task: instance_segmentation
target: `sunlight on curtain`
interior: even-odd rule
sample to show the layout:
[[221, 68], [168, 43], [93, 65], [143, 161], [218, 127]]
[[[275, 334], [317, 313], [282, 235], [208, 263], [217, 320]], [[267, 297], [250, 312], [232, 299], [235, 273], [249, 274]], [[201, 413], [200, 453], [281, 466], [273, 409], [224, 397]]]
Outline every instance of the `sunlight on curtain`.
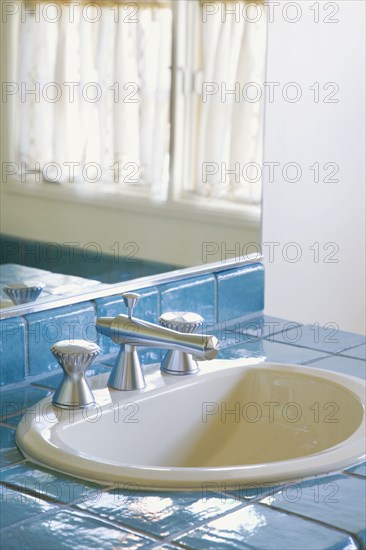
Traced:
[[[222, 17], [220, 10], [213, 16], [207, 17], [204, 23], [201, 16], [201, 63], [203, 75], [202, 95], [199, 101], [199, 124], [197, 150], [196, 192], [201, 196], [255, 204], [260, 203], [261, 195], [262, 140], [263, 130], [263, 95], [266, 37], [266, 24], [264, 19], [249, 11], [256, 10], [255, 2], [247, 2], [245, 8], [247, 16], [246, 21], [242, 16], [239, 25], [235, 16]], [[245, 1], [225, 3], [228, 11], [241, 13]]]
[[[19, 15], [18, 30], [18, 69], [17, 82], [23, 91], [17, 99], [18, 158], [27, 170], [41, 170], [45, 179], [56, 181], [86, 182], [106, 185], [109, 181], [113, 187], [146, 189], [151, 197], [165, 198], [167, 191], [169, 167], [172, 28], [172, 12], [170, 8], [146, 5], [128, 18], [119, 15], [107, 5], [96, 9], [90, 4], [88, 8], [88, 18], [84, 16], [82, 4], [73, 8], [73, 22], [66, 4], [54, 5], [50, 4], [47, 9], [47, 18], [27, 15], [23, 22]], [[57, 18], [57, 11], [52, 17], [52, 10], [63, 10], [57, 23], [49, 21]]]

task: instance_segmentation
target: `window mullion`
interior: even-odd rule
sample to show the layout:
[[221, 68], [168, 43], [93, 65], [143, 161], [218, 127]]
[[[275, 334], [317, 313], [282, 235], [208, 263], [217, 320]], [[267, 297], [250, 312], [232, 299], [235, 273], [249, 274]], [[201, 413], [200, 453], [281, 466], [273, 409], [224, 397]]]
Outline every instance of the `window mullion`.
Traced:
[[195, 166], [195, 159], [192, 155], [194, 148], [195, 129], [197, 118], [196, 108], [194, 104], [198, 94], [197, 86], [200, 80], [197, 51], [198, 39], [198, 31], [196, 13], [198, 2], [187, 2], [183, 0], [178, 0], [174, 5], [173, 45], [172, 87], [171, 136], [171, 163], [170, 180], [168, 200], [175, 201], [180, 199], [187, 184], [194, 180], [193, 173]]

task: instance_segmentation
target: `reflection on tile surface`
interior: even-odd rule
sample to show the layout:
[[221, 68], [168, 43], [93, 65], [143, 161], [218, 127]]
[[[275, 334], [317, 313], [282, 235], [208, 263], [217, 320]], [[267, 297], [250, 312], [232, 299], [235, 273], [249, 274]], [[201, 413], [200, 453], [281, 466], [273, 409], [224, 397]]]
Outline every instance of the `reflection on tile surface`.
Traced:
[[209, 523], [183, 536], [178, 538], [178, 542], [185, 544], [190, 548], [201, 550], [233, 550], [238, 549], [278, 550], [287, 549], [295, 550], [316, 549], [323, 550], [339, 544], [338, 548], [357, 549], [350, 536], [297, 517], [285, 514], [260, 505], [250, 505], [244, 508]]
[[287, 511], [293, 512], [305, 517], [320, 521], [357, 534], [364, 529], [366, 513], [366, 479], [359, 479], [341, 475], [337, 475], [308, 481], [301, 483], [289, 484], [287, 489], [280, 491], [273, 497], [265, 499], [268, 503]]
[[121, 528], [106, 523], [98, 519], [73, 511], [62, 510], [57, 513], [38, 517], [37, 521], [30, 520], [20, 525], [16, 530], [8, 529], [1, 533], [2, 546], [8, 550], [36, 550], [69, 550], [73, 548], [77, 550], [87, 550], [91, 548], [107, 550], [121, 550], [127, 548], [136, 550], [151, 547], [152, 541], [147, 538], [127, 531]]
[[1, 492], [0, 509], [1, 507], [0, 520], [1, 528], [4, 528], [29, 518], [49, 511], [55, 509], [55, 506], [39, 498], [17, 492], [1, 484], [0, 490]]
[[289, 328], [273, 335], [271, 339], [289, 344], [318, 350], [330, 353], [339, 353], [350, 348], [361, 345], [365, 343], [365, 336], [347, 332], [340, 331], [336, 323], [328, 323], [328, 327], [323, 328], [316, 323], [312, 325], [297, 326], [296, 328]]
[[232, 358], [262, 358], [267, 361], [272, 362], [301, 364], [305, 364], [316, 359], [328, 356], [324, 353], [319, 351], [296, 347], [278, 342], [274, 342], [264, 339], [250, 342], [247, 341], [232, 347], [222, 349], [219, 353], [219, 358], [227, 359]]
[[101, 491], [97, 483], [84, 481], [35, 466], [29, 463], [25, 463], [0, 471], [0, 480], [9, 484], [16, 486], [21, 490], [31, 491], [37, 494], [49, 497], [54, 500], [62, 502], [66, 504], [70, 504], [76, 500], [98, 498]]
[[208, 520], [221, 512], [228, 511], [240, 504], [237, 499], [214, 494], [204, 495], [200, 493], [156, 493], [139, 491], [132, 485], [128, 488], [115, 490], [109, 493], [103, 493], [99, 499], [94, 502], [85, 501], [77, 506], [87, 510], [91, 510], [102, 517], [110, 519], [131, 527], [140, 529], [156, 535], [165, 537], [190, 528], [199, 521]]
[[353, 348], [348, 350], [343, 351], [341, 354], [342, 355], [348, 356], [353, 358], [366, 360], [366, 344]]
[[23, 460], [23, 456], [18, 450], [15, 443], [15, 431], [9, 428], [3, 427], [5, 426], [0, 426], [0, 467], [2, 468], [5, 466], [10, 465]]

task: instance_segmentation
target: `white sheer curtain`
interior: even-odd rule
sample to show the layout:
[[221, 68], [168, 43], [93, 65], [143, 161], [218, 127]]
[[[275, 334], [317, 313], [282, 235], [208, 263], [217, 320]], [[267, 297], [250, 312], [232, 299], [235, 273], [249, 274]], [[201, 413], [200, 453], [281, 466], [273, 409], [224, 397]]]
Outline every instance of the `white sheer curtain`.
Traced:
[[[197, 153], [197, 192], [202, 196], [256, 204], [261, 201], [261, 185], [264, 73], [265, 61], [266, 25], [263, 6], [259, 4], [259, 12], [254, 2], [234, 1], [225, 1], [216, 14], [201, 18], [201, 59], [203, 87], [200, 108]], [[237, 15], [223, 15], [224, 9]], [[236, 94], [229, 93], [236, 90]]]
[[[179, 117], [181, 135], [189, 135], [189, 146], [175, 146], [174, 155], [184, 160], [187, 174], [177, 176], [177, 181], [169, 181], [170, 147], [170, 112], [173, 16], [173, 5], [168, 1], [140, 2], [131, 3], [133, 13], [116, 12], [117, 2], [73, 3], [72, 16], [67, 2], [47, 3], [47, 10], [43, 11], [44, 2], [20, 2], [16, 26], [18, 51], [15, 63], [17, 68], [16, 83], [19, 89], [11, 98], [16, 107], [13, 132], [16, 158], [23, 172], [34, 170], [46, 180], [77, 185], [85, 183], [111, 191], [132, 189], [163, 201], [168, 195], [168, 185], [182, 188], [190, 197], [259, 205], [261, 198], [261, 180], [263, 113], [263, 89], [266, 34], [266, 23], [263, 14], [255, 23], [255, 3], [243, 0], [227, 0], [211, 3], [218, 12], [203, 19], [201, 0], [176, 0], [184, 17], [177, 19], [176, 26], [185, 25], [185, 44], [179, 46], [185, 51], [187, 67], [179, 67], [185, 74], [201, 69], [203, 85], [199, 91], [180, 91], [182, 99], [173, 106], [175, 110], [189, 103], [191, 110]], [[240, 20], [234, 16], [222, 17], [222, 9], [240, 11]], [[238, 89], [239, 97], [226, 92]], [[195, 60], [193, 69], [190, 58], [193, 50]], [[186, 16], [193, 8], [194, 20]], [[214, 86], [215, 93], [203, 95]]]
[[98, 7], [89, 4], [87, 13], [83, 4], [73, 6], [73, 18], [67, 4], [50, 4], [45, 12], [18, 11], [18, 65], [17, 84], [22, 92], [15, 97], [18, 129], [18, 157], [25, 170], [40, 170], [45, 178], [54, 181], [86, 182], [105, 186], [109, 182], [115, 187], [125, 189], [130, 186], [148, 190], [151, 197], [164, 198], [167, 191], [169, 166], [172, 29], [172, 11], [168, 4], [135, 4], [139, 9], [128, 17], [124, 11], [117, 14], [110, 4], [99, 2]]

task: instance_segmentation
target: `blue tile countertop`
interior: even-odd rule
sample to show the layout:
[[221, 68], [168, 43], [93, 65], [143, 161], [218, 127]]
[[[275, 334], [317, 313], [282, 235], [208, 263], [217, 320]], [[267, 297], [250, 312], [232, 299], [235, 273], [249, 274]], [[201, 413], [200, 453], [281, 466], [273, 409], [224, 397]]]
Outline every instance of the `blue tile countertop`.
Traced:
[[[4, 550], [19, 549], [28, 550], [91, 549], [155, 548], [279, 550], [342, 550], [366, 548], [365, 513], [366, 463], [347, 470], [297, 483], [290, 483], [282, 486], [244, 487], [236, 492], [184, 493], [159, 493], [142, 491], [133, 485], [103, 487], [41, 468], [25, 460], [17, 449], [14, 441], [15, 429], [25, 407], [31, 407], [56, 388], [61, 374], [52, 370], [34, 379], [12, 385], [2, 391], [2, 414], [0, 428], [1, 448], [1, 545]], [[207, 301], [207, 330], [216, 333], [221, 341], [220, 357], [254, 357], [261, 360], [310, 365], [365, 378], [365, 337], [343, 332], [329, 333], [321, 329], [316, 332], [310, 327], [263, 315], [251, 316], [235, 322], [228, 322], [228, 313], [223, 311], [220, 323], [210, 323], [211, 315]], [[90, 376], [110, 370], [109, 360], [92, 367]], [[113, 310], [113, 299], [98, 302], [100, 312]], [[156, 310], [156, 293], [148, 294], [150, 317]], [[166, 285], [162, 291], [163, 300], [169, 305], [173, 285]], [[181, 289], [181, 299], [185, 299], [186, 291], [195, 289], [195, 282], [187, 280], [187, 288]], [[198, 282], [211, 290], [212, 279], [207, 277]], [[237, 283], [228, 276], [219, 281], [224, 286]], [[51, 369], [45, 354], [46, 369]], [[35, 363], [31, 372], [39, 372]]]

